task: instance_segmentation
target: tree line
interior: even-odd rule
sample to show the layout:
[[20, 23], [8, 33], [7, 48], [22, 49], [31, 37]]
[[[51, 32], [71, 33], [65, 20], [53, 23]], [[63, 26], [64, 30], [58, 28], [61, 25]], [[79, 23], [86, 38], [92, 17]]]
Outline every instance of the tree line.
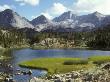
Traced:
[[17, 29], [8, 29], [0, 28], [0, 46], [1, 46], [5, 48], [9, 48], [15, 45], [19, 46], [24, 45], [28, 45], [30, 46], [36, 44], [34, 43], [39, 43], [43, 40], [47, 38], [58, 38], [60, 40], [61, 38], [61, 42], [63, 39], [65, 42], [68, 41], [70, 42], [74, 40], [74, 45], [77, 46], [82, 46], [84, 43], [87, 47], [96, 48], [110, 48], [110, 25], [106, 25], [108, 26], [101, 28], [97, 28], [99, 29], [88, 32], [37, 32], [33, 30], [35, 29], [21, 29], [23, 30], [19, 29], [21, 30]]

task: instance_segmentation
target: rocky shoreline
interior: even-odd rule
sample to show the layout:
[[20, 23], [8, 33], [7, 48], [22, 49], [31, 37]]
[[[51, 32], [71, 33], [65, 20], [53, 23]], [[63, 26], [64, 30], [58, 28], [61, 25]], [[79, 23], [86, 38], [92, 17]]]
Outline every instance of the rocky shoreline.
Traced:
[[82, 70], [69, 72], [69, 73], [62, 74], [58, 74], [50, 75], [49, 76], [42, 79], [40, 78], [33, 77], [30, 81], [31, 82], [110, 82], [110, 62], [103, 64], [100, 66], [90, 69], [86, 71]]
[[[103, 64], [99, 66], [86, 70], [87, 71], [81, 70], [77, 71], [73, 71], [63, 74], [59, 73], [52, 75], [47, 76], [43, 78], [32, 77], [29, 82], [110, 82], [110, 62]], [[13, 75], [9, 75], [5, 73], [0, 73], [0, 82], [18, 82], [13, 79]], [[15, 74], [18, 75], [16, 74], [20, 74], [27, 75], [25, 74], [31, 75], [32, 73], [32, 72], [30, 69], [28, 73], [20, 70], [16, 70], [19, 72]]]

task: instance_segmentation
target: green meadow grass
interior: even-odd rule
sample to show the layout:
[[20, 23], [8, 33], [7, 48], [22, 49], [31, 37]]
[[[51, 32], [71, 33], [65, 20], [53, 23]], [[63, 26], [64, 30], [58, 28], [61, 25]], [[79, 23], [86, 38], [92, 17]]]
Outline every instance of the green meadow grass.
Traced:
[[108, 62], [110, 61], [110, 56], [94, 56], [89, 58], [84, 60], [83, 58], [83, 60], [79, 58], [40, 58], [34, 59], [27, 61], [26, 61], [19, 63], [19, 66], [28, 68], [39, 69], [47, 70], [48, 72], [48, 74], [61, 73], [65, 73], [75, 70], [82, 70], [80, 69], [86, 70], [95, 66], [98, 64], [98, 65], [103, 63]]
[[[61, 73], [64, 73], [69, 72], [75, 70], [87, 69], [88, 68], [92, 66], [94, 65], [92, 64], [85, 63], [87, 64], [82, 63], [82, 60], [79, 58], [41, 58], [37, 59], [33, 59], [29, 61], [25, 61], [18, 64], [22, 67], [32, 68], [37, 69], [43, 69], [48, 71], [48, 73], [52, 74], [55, 73], [59, 73], [57, 72]], [[63, 63], [67, 61], [71, 61], [75, 64], [70, 65], [66, 65]]]
[[110, 56], [93, 56], [87, 59], [90, 61], [93, 61], [94, 64], [98, 64], [99, 65], [103, 63], [110, 62]]

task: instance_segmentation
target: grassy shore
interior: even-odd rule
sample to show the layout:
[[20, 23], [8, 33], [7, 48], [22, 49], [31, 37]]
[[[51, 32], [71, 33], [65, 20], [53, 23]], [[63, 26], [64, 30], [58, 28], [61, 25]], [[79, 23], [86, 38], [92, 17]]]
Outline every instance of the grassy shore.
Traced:
[[107, 62], [110, 62], [110, 56], [95, 56], [88, 58], [90, 62], [91, 61], [92, 61], [94, 65], [95, 64], [99, 65]]
[[[83, 61], [82, 59], [78, 58], [41, 58], [37, 59], [33, 59], [29, 61], [25, 61], [18, 64], [22, 67], [32, 68], [37, 69], [43, 69], [48, 71], [48, 73], [52, 74], [55, 73], [59, 73], [57, 72], [64, 73], [69, 72], [75, 70], [79, 70], [83, 69], [84, 70], [92, 67], [95, 66], [91, 63], [89, 62], [88, 64], [88, 61]], [[65, 62], [68, 62], [66, 65]]]
[[18, 64], [22, 67], [37, 69], [41, 69], [46, 70], [51, 74], [56, 73], [60, 72], [58, 73], [64, 73], [69, 72], [75, 70], [82, 70], [80, 69], [86, 70], [96, 66], [98, 64], [107, 63], [105, 62], [110, 62], [110, 56], [95, 56], [91, 57], [87, 59], [83, 60], [79, 58], [41, 58], [33, 59], [28, 61], [24, 61]]

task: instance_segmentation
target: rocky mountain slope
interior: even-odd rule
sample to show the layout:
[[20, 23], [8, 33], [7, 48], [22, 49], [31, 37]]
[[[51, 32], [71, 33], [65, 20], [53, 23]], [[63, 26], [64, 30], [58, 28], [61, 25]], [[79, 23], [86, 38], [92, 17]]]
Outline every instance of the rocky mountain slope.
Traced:
[[50, 32], [48, 31], [60, 32], [81, 31], [90, 31], [94, 29], [97, 29], [98, 27], [102, 27], [107, 25], [110, 24], [110, 16], [108, 15], [104, 15], [98, 12], [90, 13], [92, 14], [83, 15], [79, 16], [75, 14], [71, 11], [65, 12], [58, 17], [53, 18], [55, 19], [50, 20], [43, 15], [41, 15], [31, 21], [29, 21], [29, 20], [25, 18], [20, 16], [18, 13], [13, 11], [14, 10], [7, 9], [1, 12], [0, 13], [0, 24], [1, 26], [10, 27], [16, 27], [21, 29], [22, 28], [27, 28], [25, 27], [35, 29], [37, 31], [43, 31]]
[[23, 28], [27, 27], [28, 28], [33, 28], [35, 27], [31, 24], [30, 23], [26, 18], [22, 17], [17, 13], [12, 10], [8, 9], [5, 10], [1, 12], [0, 13], [0, 26], [8, 27], [12, 27]]
[[[65, 12], [61, 15], [60, 16], [53, 19], [54, 22], [58, 24], [57, 25], [56, 27], [60, 26], [60, 28], [65, 29], [67, 31], [88, 31], [95, 28], [100, 27], [104, 25], [105, 25], [109, 24], [108, 19], [109, 21], [109, 16], [106, 16], [98, 12], [90, 13], [92, 14], [78, 16], [74, 14], [70, 11], [66, 12]], [[57, 28], [56, 29], [57, 31]]]

